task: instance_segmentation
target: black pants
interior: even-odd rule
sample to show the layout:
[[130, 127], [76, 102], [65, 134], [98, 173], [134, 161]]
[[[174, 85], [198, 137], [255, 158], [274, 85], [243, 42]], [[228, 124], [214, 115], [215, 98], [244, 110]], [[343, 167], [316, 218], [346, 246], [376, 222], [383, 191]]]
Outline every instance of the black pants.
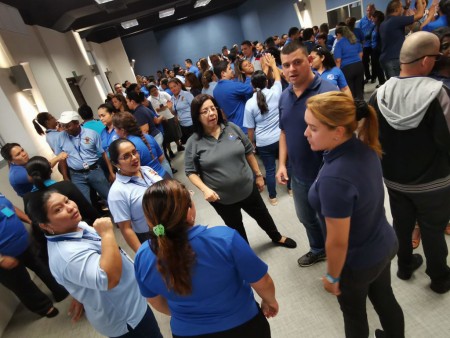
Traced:
[[29, 247], [28, 249], [16, 258], [21, 262], [16, 267], [10, 270], [0, 268], [0, 281], [4, 286], [12, 291], [29, 310], [41, 316], [45, 316], [53, 305], [53, 303], [48, 296], [41, 291], [31, 279], [26, 267], [35, 272], [50, 290], [54, 296], [56, 300], [63, 300], [68, 294], [64, 287], [63, 287], [56, 282], [47, 266], [36, 257]]
[[448, 277], [450, 269], [447, 264], [447, 260], [448, 250], [444, 232], [450, 218], [450, 187], [426, 193], [404, 193], [388, 188], [389, 198], [394, 227], [399, 241], [398, 262], [399, 267], [406, 268], [411, 264], [413, 248], [411, 238], [414, 227], [417, 220], [421, 230], [422, 243], [427, 265], [426, 272], [432, 280], [444, 279]]
[[146, 233], [136, 233], [137, 237], [141, 244], [145, 242], [150, 239], [150, 233], [148, 232], [144, 232]]
[[250, 195], [243, 200], [233, 204], [227, 205], [221, 204], [217, 202], [211, 202], [211, 204], [224, 221], [226, 225], [234, 229], [248, 242], [248, 240], [242, 220], [242, 216], [241, 209], [242, 209], [253, 218], [255, 219], [258, 224], [267, 234], [273, 241], [278, 242], [282, 237], [277, 228], [255, 184]]
[[385, 75], [380, 63], [379, 59], [380, 55], [380, 51], [373, 49], [372, 52], [372, 78], [378, 78], [379, 85], [383, 85], [386, 81]]
[[344, 74], [352, 94], [355, 99], [364, 99], [364, 68], [362, 62], [357, 62], [345, 66], [345, 67], [340, 68]]
[[346, 338], [365, 338], [369, 336], [369, 329], [366, 310], [366, 299], [369, 298], [375, 309], [379, 317], [383, 329], [387, 338], [404, 338], [404, 317], [403, 312], [394, 295], [391, 285], [390, 264], [392, 259], [395, 255], [395, 251], [374, 267], [364, 270], [352, 270], [346, 267], [342, 271], [340, 284], [341, 294], [338, 298], [338, 302], [343, 313], [345, 328], [345, 334]]
[[[364, 71], [366, 81], [367, 80], [375, 79], [376, 77], [373, 70], [372, 47], [364, 47], [363, 50], [363, 57], [362, 61], [364, 66]], [[372, 62], [372, 73], [371, 75], [371, 70], [370, 66]]]
[[185, 144], [189, 138], [193, 133], [193, 126], [185, 127], [180, 125], [181, 133], [182, 131], [181, 142], [183, 144]]
[[191, 336], [181, 336], [173, 335], [173, 338], [181, 338], [185, 337], [194, 338], [255, 338], [271, 338], [270, 326], [267, 320], [263, 314], [260, 309], [257, 315], [250, 320], [234, 328], [224, 331], [213, 333], [201, 335]]

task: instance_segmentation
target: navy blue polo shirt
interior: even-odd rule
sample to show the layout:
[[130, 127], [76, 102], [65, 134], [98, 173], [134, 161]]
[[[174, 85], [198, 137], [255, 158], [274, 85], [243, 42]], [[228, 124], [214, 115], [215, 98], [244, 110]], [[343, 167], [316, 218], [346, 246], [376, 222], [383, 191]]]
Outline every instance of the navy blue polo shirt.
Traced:
[[149, 128], [148, 134], [149, 134], [154, 137], [158, 135], [160, 132], [156, 127], [154, 122], [153, 119], [154, 116], [152, 112], [154, 111], [154, 110], [144, 106], [140, 103], [135, 109], [133, 114], [137, 122], [140, 127], [146, 124], [148, 124]]
[[399, 59], [400, 51], [402, 46], [405, 39], [405, 27], [414, 23], [414, 16], [387, 16], [385, 21], [382, 22], [380, 26], [379, 31], [381, 43], [381, 50], [380, 61], [385, 62], [394, 59]]
[[23, 253], [27, 248], [29, 244], [29, 235], [24, 225], [15, 213], [15, 210], [13, 205], [4, 195], [0, 193], [0, 254], [6, 256], [16, 257]]
[[329, 152], [323, 152], [324, 164], [319, 173], [309, 192], [309, 201], [311, 205], [320, 215], [322, 226], [326, 234], [325, 218], [345, 218], [350, 217], [350, 229], [348, 250], [345, 264], [353, 269], [370, 268], [392, 253], [397, 241], [395, 233], [391, 225], [387, 222], [384, 206], [384, 189], [383, 185], [381, 163], [375, 152], [354, 136], [352, 138]]
[[315, 95], [331, 91], [337, 91], [336, 86], [330, 82], [322, 79], [316, 74], [310, 86], [304, 91], [300, 97], [297, 97], [293, 90], [292, 84], [282, 92], [279, 104], [280, 116], [279, 124], [281, 130], [285, 131], [289, 159], [294, 176], [303, 181], [308, 181], [312, 182], [316, 177], [322, 160], [321, 153], [313, 152], [304, 134], [307, 126], [304, 120], [307, 99]]

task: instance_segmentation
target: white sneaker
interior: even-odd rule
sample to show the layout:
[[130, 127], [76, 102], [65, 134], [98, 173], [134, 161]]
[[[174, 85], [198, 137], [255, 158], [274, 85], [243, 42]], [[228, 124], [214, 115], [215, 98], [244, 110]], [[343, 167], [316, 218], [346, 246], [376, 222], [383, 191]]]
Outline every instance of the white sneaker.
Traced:
[[269, 198], [269, 201], [272, 206], [274, 206], [278, 205], [278, 201], [277, 198]]

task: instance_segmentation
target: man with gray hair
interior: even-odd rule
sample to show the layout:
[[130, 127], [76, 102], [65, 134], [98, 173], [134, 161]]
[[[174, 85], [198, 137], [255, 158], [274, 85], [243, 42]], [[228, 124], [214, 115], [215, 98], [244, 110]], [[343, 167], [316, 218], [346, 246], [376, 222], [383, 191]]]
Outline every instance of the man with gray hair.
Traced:
[[410, 279], [414, 271], [420, 267], [423, 261], [421, 254], [413, 254], [411, 237], [416, 221], [420, 226], [424, 251], [427, 265], [426, 272], [431, 279], [431, 289], [437, 293], [444, 293], [450, 290], [450, 269], [447, 263], [448, 252], [444, 231], [450, 217], [450, 107], [449, 89], [441, 82], [427, 77], [433, 68], [436, 61], [441, 57], [439, 39], [434, 34], [424, 31], [411, 34], [404, 42], [400, 52], [400, 60], [401, 68], [400, 77], [392, 77], [373, 94], [370, 102], [377, 111], [379, 120], [380, 140], [383, 150], [382, 164], [384, 180], [388, 191], [394, 226], [399, 242], [397, 277], [404, 280]]

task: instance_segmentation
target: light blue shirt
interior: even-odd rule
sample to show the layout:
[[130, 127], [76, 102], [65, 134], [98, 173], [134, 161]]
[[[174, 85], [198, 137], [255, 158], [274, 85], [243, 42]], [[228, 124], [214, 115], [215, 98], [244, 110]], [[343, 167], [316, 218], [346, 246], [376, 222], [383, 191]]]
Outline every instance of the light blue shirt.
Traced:
[[97, 162], [99, 158], [98, 154], [102, 154], [104, 151], [102, 147], [101, 139], [99, 134], [92, 130], [81, 127], [81, 132], [76, 136], [71, 136], [66, 132], [59, 133], [58, 143], [54, 153], [57, 155], [64, 151], [69, 155], [66, 160], [69, 167], [75, 170], [84, 170], [83, 163], [87, 163], [88, 165], [92, 165]]
[[193, 125], [191, 115], [191, 103], [194, 98], [192, 94], [186, 91], [181, 90], [177, 99], [174, 95], [172, 98], [173, 107], [177, 114], [181, 126], [188, 127]]
[[270, 145], [277, 142], [279, 139], [280, 134], [279, 121], [279, 101], [282, 91], [282, 86], [280, 81], [275, 81], [274, 85], [269, 89], [266, 88], [262, 90], [266, 100], [269, 109], [270, 110], [262, 115], [257, 103], [257, 93], [254, 93], [252, 97], [246, 102], [245, 108], [243, 125], [247, 128], [251, 128], [255, 129], [256, 146], [260, 147]]
[[[84, 305], [86, 316], [93, 327], [101, 334], [110, 337], [114, 337], [126, 334], [128, 331], [127, 324], [134, 328], [139, 324], [147, 310], [146, 300], [140, 294], [134, 274], [134, 266], [130, 258], [122, 250], [122, 272], [119, 284], [108, 291], [108, 280], [106, 272], [100, 268], [101, 248], [101, 241], [95, 230], [84, 222], [80, 222], [78, 227], [84, 230], [61, 235], [47, 236], [48, 242], [49, 265], [52, 274], [58, 283], [65, 287], [70, 294], [78, 301]], [[83, 238], [87, 235], [93, 239]]]
[[53, 129], [47, 129], [46, 132], [46, 140], [53, 152], [54, 152], [57, 146], [57, 141], [59, 136], [59, 132], [57, 130]]
[[217, 82], [214, 82], [214, 81], [209, 83], [209, 88], [207, 89], [203, 88], [202, 90], [202, 94], [207, 94], [211, 96], [214, 96], [213, 93], [215, 86], [216, 88]]
[[151, 167], [142, 166], [141, 169], [144, 179], [137, 177], [124, 176], [119, 173], [116, 174], [116, 179], [110, 189], [108, 196], [108, 205], [113, 218], [116, 223], [127, 221], [131, 221], [132, 229], [137, 233], [145, 233], [149, 232], [149, 228], [145, 219], [142, 207], [142, 199], [145, 192], [152, 184], [162, 179], [161, 177], [153, 175]]

